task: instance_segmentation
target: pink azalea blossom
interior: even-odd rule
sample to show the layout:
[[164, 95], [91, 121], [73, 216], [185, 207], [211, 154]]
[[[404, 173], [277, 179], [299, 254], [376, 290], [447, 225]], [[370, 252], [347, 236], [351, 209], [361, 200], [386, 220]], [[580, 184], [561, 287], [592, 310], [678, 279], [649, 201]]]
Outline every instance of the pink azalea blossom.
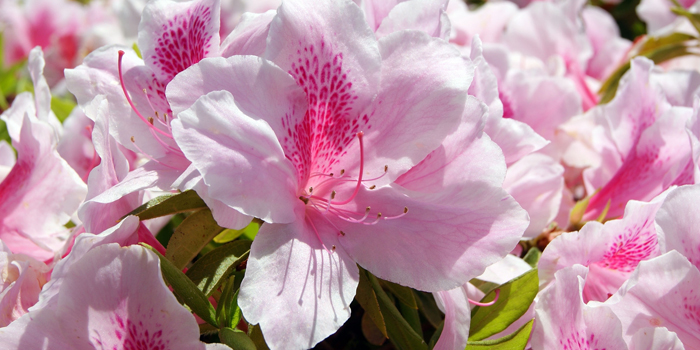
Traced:
[[[167, 89], [168, 100], [179, 118], [172, 122], [176, 141], [204, 178], [210, 194], [231, 208], [266, 221], [254, 241], [238, 300], [248, 321], [259, 324], [270, 347], [310, 347], [338, 329], [349, 316], [349, 306], [358, 283], [356, 263], [382, 278], [424, 290], [443, 290], [459, 286], [512, 249], [527, 222], [524, 213], [500, 187], [505, 170], [497, 146], [480, 133], [480, 124], [486, 110], [475, 99], [468, 103], [466, 92], [471, 78], [470, 67], [451, 46], [422, 32], [405, 30], [376, 39], [361, 10], [350, 1], [306, 2], [284, 2], [272, 23], [264, 59], [251, 57], [209, 58], [178, 75]], [[474, 163], [488, 164], [488, 168], [462, 168], [470, 155], [482, 154]], [[294, 319], [294, 332], [289, 332], [289, 319]], [[459, 176], [446, 176], [461, 168]], [[472, 179], [473, 185], [464, 185], [464, 179]], [[445, 138], [459, 126], [459, 131]]]
[[[230, 209], [208, 196], [200, 175], [196, 172], [173, 139], [170, 123], [175, 115], [165, 97], [165, 89], [175, 75], [205, 57], [219, 55], [222, 50], [231, 55], [247, 53], [251, 50], [260, 50], [261, 45], [255, 43], [261, 34], [256, 30], [233, 33], [235, 40], [228, 40], [220, 48], [219, 31], [219, 0], [196, 0], [181, 2], [159, 0], [150, 2], [145, 6], [139, 32], [139, 46], [145, 60], [139, 59], [134, 52], [126, 48], [113, 46], [99, 49], [85, 59], [84, 64], [75, 69], [67, 71], [68, 87], [76, 96], [82, 108], [86, 110], [98, 95], [105, 95], [108, 105], [106, 114], [109, 118], [110, 132], [116, 141], [128, 149], [146, 157], [151, 160], [122, 178], [119, 183], [93, 198], [94, 202], [105, 203], [116, 201], [124, 196], [141, 190], [154, 188], [168, 190], [183, 183], [200, 182], [194, 187], [212, 210], [220, 224], [232, 228], [242, 228], [250, 222], [250, 218]], [[260, 23], [253, 21], [252, 26], [259, 29], [269, 25], [270, 18]], [[95, 120], [96, 116], [86, 113], [89, 118]], [[175, 41], [182, 41], [181, 45], [173, 46]], [[267, 34], [262, 29], [262, 38]]]
[[[48, 123], [55, 119], [49, 108], [50, 95], [45, 81], [34, 74], [36, 96], [29, 93], [20, 94], [15, 100], [11, 108], [3, 113], [2, 118], [6, 123], [15, 148], [18, 152], [18, 158], [12, 169], [0, 183], [0, 237], [13, 253], [22, 253], [42, 261], [51, 260], [66, 241], [69, 231], [62, 225], [66, 224], [85, 196], [86, 188], [81, 179], [59, 155], [56, 150], [57, 131]], [[30, 70], [40, 77], [43, 60], [40, 49], [34, 49], [30, 58]]]
[[700, 195], [700, 185], [689, 185], [679, 187], [671, 191], [656, 215], [656, 222], [660, 227], [660, 238], [666, 251], [676, 250], [684, 255], [695, 267], [700, 268], [700, 235], [697, 234], [700, 217], [695, 203]]
[[593, 6], [586, 6], [581, 13], [585, 28], [586, 34], [592, 46], [593, 54], [588, 64], [586, 71], [587, 75], [599, 80], [603, 81], [616, 69], [623, 64], [628, 52], [633, 43], [626, 39], [620, 37], [619, 29], [613, 17], [606, 11], [601, 8]]
[[604, 305], [612, 310], [622, 323], [624, 338], [629, 341], [638, 331], [652, 327], [664, 327], [675, 333], [680, 340], [687, 349], [694, 349], [700, 347], [700, 320], [698, 316], [698, 309], [700, 305], [697, 289], [700, 284], [700, 271], [694, 266], [680, 253], [674, 250], [654, 259], [641, 262], [638, 267], [629, 279]]
[[463, 1], [450, 1], [446, 10], [451, 23], [451, 27], [450, 42], [462, 47], [467, 47], [472, 45], [473, 39], [477, 34], [484, 43], [500, 43], [501, 37], [508, 22], [518, 10], [517, 6], [510, 2], [487, 2], [480, 6], [474, 10], [470, 10]]
[[587, 282], [587, 268], [580, 265], [574, 265], [556, 272], [553, 283], [539, 293], [536, 308], [536, 316], [531, 338], [532, 348], [546, 350], [577, 349], [684, 350], [683, 344], [672, 328], [642, 326], [633, 329], [625, 325], [625, 321], [618, 318], [619, 314], [615, 311], [613, 306], [597, 303], [583, 303], [582, 296], [584, 286]]
[[661, 193], [672, 185], [693, 184], [696, 165], [692, 155], [692, 144], [686, 126], [692, 114], [690, 108], [671, 106], [657, 86], [650, 83], [649, 76], [654, 66], [652, 62], [644, 58], [634, 58], [630, 70], [621, 84], [616, 96], [610, 103], [596, 108], [591, 115], [595, 122], [601, 128], [594, 145], [601, 156], [600, 163], [597, 167], [586, 169], [583, 174], [587, 192], [592, 195], [583, 219], [590, 220], [597, 218], [609, 204], [608, 218], [620, 217], [626, 202], [631, 199], [647, 201]]
[[0, 243], [0, 327], [6, 326], [27, 312], [27, 310], [37, 302], [42, 287], [47, 282], [49, 267], [43, 263], [32, 258], [21, 254], [13, 254], [1, 240]]
[[[26, 315], [0, 330], [0, 340], [6, 349], [43, 349], [47, 348], [84, 349], [106, 348], [113, 349], [129, 349], [146, 344], [152, 348], [183, 349], [230, 349], [222, 344], [205, 345], [199, 341], [199, 329], [193, 315], [180, 305], [161, 278], [159, 260], [155, 254], [140, 246], [122, 248], [114, 243], [97, 246], [86, 252], [66, 270], [60, 271], [63, 283], [59, 285], [53, 297], [40, 307], [35, 307]], [[46, 298], [43, 291], [39, 298]]]
[[664, 200], [665, 194], [648, 203], [633, 201], [628, 201], [623, 219], [607, 221], [604, 225], [594, 221], [587, 223], [580, 231], [564, 233], [553, 240], [544, 251], [538, 264], [540, 283], [545, 285], [551, 282], [557, 271], [576, 264], [584, 265], [590, 269], [582, 295], [585, 302], [592, 300], [604, 301], [618, 289], [630, 276], [640, 261], [647, 260], [657, 256], [661, 253], [657, 232], [653, 219]]

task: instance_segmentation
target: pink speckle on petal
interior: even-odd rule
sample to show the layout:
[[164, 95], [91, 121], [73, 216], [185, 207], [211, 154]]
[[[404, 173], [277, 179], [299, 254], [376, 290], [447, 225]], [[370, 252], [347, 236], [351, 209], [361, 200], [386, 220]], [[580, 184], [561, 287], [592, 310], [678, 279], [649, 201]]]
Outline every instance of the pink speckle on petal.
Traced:
[[212, 33], [208, 33], [206, 28], [212, 17], [211, 8], [200, 5], [193, 10], [184, 15], [174, 16], [172, 20], [162, 26], [162, 32], [157, 40], [157, 45], [155, 49], [155, 54], [151, 58], [151, 62], [167, 76], [165, 83], [169, 82], [173, 77], [190, 66], [198, 62], [209, 54], [211, 49], [209, 42], [212, 38]]
[[598, 341], [594, 334], [587, 335], [580, 332], [576, 330], [571, 330], [570, 332], [566, 332], [560, 328], [560, 333], [561, 337], [559, 341], [562, 350], [606, 350], [606, 348], [601, 348], [597, 347]]
[[289, 72], [303, 89], [307, 95], [308, 107], [303, 121], [295, 123], [287, 115], [282, 119], [283, 126], [287, 128], [287, 134], [282, 141], [286, 155], [296, 167], [299, 182], [303, 184], [312, 172], [327, 173], [347, 152], [348, 145], [354, 140], [361, 127], [369, 129], [369, 116], [352, 115], [352, 105], [357, 96], [353, 93], [352, 86], [343, 67], [343, 53], [335, 52], [322, 41], [319, 48], [312, 45], [304, 46], [297, 50], [297, 56]]
[[595, 263], [600, 266], [623, 272], [632, 272], [640, 262], [654, 256], [658, 253], [658, 244], [656, 231], [652, 220], [647, 220], [641, 225], [634, 225], [630, 227], [626, 227], [623, 233], [620, 233], [609, 247], [602, 261]]

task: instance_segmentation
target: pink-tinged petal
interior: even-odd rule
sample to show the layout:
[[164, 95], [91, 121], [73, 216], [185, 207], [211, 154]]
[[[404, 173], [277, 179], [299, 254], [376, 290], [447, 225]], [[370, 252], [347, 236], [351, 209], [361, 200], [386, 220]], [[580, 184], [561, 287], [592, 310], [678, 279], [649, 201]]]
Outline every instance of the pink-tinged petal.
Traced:
[[199, 341], [199, 332], [195, 319], [189, 311], [182, 307], [162, 280], [159, 260], [156, 255], [141, 246], [122, 248], [114, 243], [93, 248], [74, 264], [65, 276], [54, 304], [47, 308], [35, 309], [28, 315], [0, 331], [0, 339], [10, 349], [43, 348], [42, 344], [73, 349], [92, 349], [96, 348], [127, 349], [147, 344], [155, 348], [180, 349], [205, 349], [204, 344]]
[[498, 146], [483, 133], [475, 138], [475, 134], [480, 132], [478, 119], [474, 120], [474, 116], [485, 115], [486, 107], [475, 98], [470, 96], [468, 100], [463, 118], [463, 122], [456, 131], [444, 139], [443, 143], [418, 164], [402, 175], [395, 182], [408, 189], [421, 192], [434, 192], [453, 185], [457, 185], [470, 181], [481, 181], [497, 187], [502, 185], [505, 174], [505, 166], [502, 153]]
[[290, 223], [296, 219], [295, 212], [304, 204], [298, 199], [297, 190], [296, 175], [272, 129], [262, 120], [253, 120], [237, 107], [232, 95], [228, 91], [211, 92], [199, 99], [191, 108], [179, 114], [179, 118], [173, 121], [173, 132], [180, 146], [202, 175], [204, 181], [209, 187], [209, 195], [244, 214], [260, 218], [267, 222], [280, 223]]
[[8, 142], [4, 140], [0, 140], [0, 182], [2, 182], [7, 175], [9, 173], [16, 162], [16, 157], [13, 149]]
[[700, 285], [700, 271], [677, 251], [671, 251], [652, 260], [641, 262], [626, 284], [612, 297], [606, 303], [621, 320], [623, 326], [625, 339], [629, 341], [639, 330], [649, 327], [665, 327], [670, 331], [675, 332], [686, 348], [692, 349], [700, 347], [700, 297], [697, 290]]
[[88, 192], [85, 203], [80, 207], [79, 216], [86, 231], [92, 233], [101, 232], [111, 227], [125, 215], [140, 205], [142, 196], [139, 192], [130, 193], [115, 201], [107, 203], [93, 202], [91, 200], [116, 185], [127, 176], [129, 169], [128, 161], [119, 149], [116, 142], [109, 134], [110, 129], [107, 100], [102, 96], [98, 96], [88, 107], [86, 113], [95, 117], [94, 129], [90, 138], [94, 144], [94, 157], [98, 158], [99, 165], [94, 168], [88, 179]]
[[42, 51], [40, 47], [35, 47], [29, 54], [28, 66], [34, 87], [35, 104], [37, 111], [36, 117], [41, 121], [49, 122], [51, 95], [49, 87], [43, 74], [45, 63]]
[[503, 118], [511, 118], [527, 124], [536, 132], [547, 140], [554, 140], [558, 127], [576, 115], [581, 113], [581, 100], [574, 86], [568, 79], [561, 77], [553, 77], [529, 74], [525, 71], [519, 71], [511, 70], [499, 90], [499, 96], [503, 104], [504, 112]]
[[533, 238], [540, 234], [555, 217], [558, 213], [562, 198], [562, 191], [564, 187], [564, 168], [553, 159], [542, 154], [532, 154], [524, 157], [509, 167], [503, 183], [503, 188], [527, 211], [530, 218], [530, 224], [524, 234], [523, 238]]
[[480, 280], [494, 283], [500, 285], [505, 283], [527, 272], [533, 268], [523, 260], [511, 254], [507, 254], [504, 258], [493, 264], [487, 267], [484, 273], [476, 278]]
[[470, 10], [463, 1], [450, 1], [447, 8], [447, 12], [452, 26], [450, 42], [460, 46], [466, 46], [473, 45], [473, 38], [478, 35], [485, 43], [494, 43], [499, 42], [506, 26], [511, 18], [518, 10], [517, 6], [510, 2], [488, 2], [474, 10]]
[[19, 156], [16, 164], [0, 185], [0, 196], [3, 200], [0, 206], [0, 237], [14, 253], [24, 253], [40, 260], [53, 258], [53, 251], [58, 250], [63, 244], [63, 226], [70, 218], [84, 198], [86, 190], [85, 185], [79, 177], [54, 149], [54, 134], [51, 126], [25, 115], [20, 134], [20, 140], [14, 144]]
[[638, 57], [632, 60], [630, 69], [623, 79], [614, 99], [602, 109], [603, 118], [609, 123], [610, 132], [620, 154], [624, 157], [633, 150], [643, 131], [654, 123], [658, 118], [669, 110], [670, 106], [660, 90], [649, 83], [650, 73], [654, 66], [653, 62], [643, 57]]
[[31, 116], [31, 118], [35, 118], [36, 114], [36, 110], [33, 95], [29, 92], [23, 92], [16, 96], [9, 109], [5, 110], [0, 117], [6, 124], [7, 130], [9, 135], [12, 140], [19, 141], [20, 139], [20, 133], [25, 115]]
[[395, 32], [408, 29], [424, 31], [431, 36], [445, 40], [449, 39], [450, 31], [450, 22], [445, 11], [448, 1], [444, 0], [411, 0], [396, 4], [382, 21], [380, 25], [376, 30], [377, 39]]
[[220, 226], [233, 229], [242, 229], [250, 223], [253, 217], [245, 215], [230, 207], [221, 201], [213, 198], [209, 194], [209, 187], [205, 183], [202, 176], [193, 163], [173, 185], [183, 191], [189, 189], [195, 190], [200, 197], [211, 211], [214, 218]]
[[587, 222], [580, 232], [565, 233], [553, 240], [544, 251], [538, 265], [541, 284], [546, 284], [551, 280], [555, 272], [569, 266], [579, 264], [590, 267], [582, 298], [587, 302], [591, 300], [604, 301], [622, 285], [641, 261], [657, 257], [660, 252], [657, 233], [654, 223], [654, 218], [665, 197], [663, 194], [649, 203], [630, 201], [627, 205], [623, 219], [609, 221], [602, 225], [596, 222]]
[[459, 287], [451, 290], [433, 293], [437, 303], [445, 313], [444, 325], [439, 338], [433, 349], [436, 350], [460, 350], [465, 348], [468, 340], [471, 312], [469, 305], [468, 297], [463, 287]]
[[241, 17], [240, 22], [221, 44], [221, 57], [230, 57], [236, 55], [247, 55], [262, 56], [266, 48], [266, 42], [271, 22], [277, 11], [271, 10], [261, 14], [249, 13], [244, 13]]
[[647, 201], [658, 195], [672, 185], [678, 185], [687, 184], [688, 176], [692, 181], [692, 171], [689, 177], [685, 170], [687, 166], [692, 164], [692, 152], [691, 143], [686, 130], [686, 123], [690, 118], [691, 110], [683, 107], [674, 107], [641, 133], [633, 149], [626, 156], [622, 165], [602, 189], [591, 197], [584, 219], [592, 220], [598, 217], [609, 202], [610, 206], [607, 217], [616, 217], [621, 214], [626, 203], [631, 199]]
[[133, 238], [135, 233], [138, 231], [140, 224], [138, 217], [133, 216], [129, 216], [114, 226], [98, 234], [84, 233], [77, 236], [69, 254], [58, 262], [53, 268], [50, 281], [44, 286], [39, 300], [34, 309], [39, 309], [53, 305], [66, 276], [72, 271], [72, 267], [88, 252], [95, 247], [112, 243], [117, 243], [122, 246], [127, 246], [129, 242], [135, 242]]
[[[126, 51], [122, 61], [122, 68], [125, 85], [136, 107], [144, 118], [152, 117], [157, 120], [156, 111], [162, 117], [170, 112], [165, 97], [165, 85], [158, 82], [151, 70], [144, 66], [142, 61], [131, 49], [117, 46], [108, 46], [94, 51], [84, 59], [83, 64], [73, 69], [66, 70], [67, 87], [75, 95], [80, 106], [84, 109], [99, 95], [105, 95], [109, 104], [110, 132], [117, 142], [134, 152], [139, 153], [146, 152], [150, 157], [159, 159], [170, 151], [163, 144], [172, 147], [176, 147], [172, 139], [152, 130], [152, 126], [137, 115], [128, 103], [121, 86], [118, 71], [119, 50]], [[157, 121], [153, 124], [161, 130], [168, 130]], [[160, 142], [156, 137], [160, 137]]]
[[683, 344], [675, 333], [671, 332], [666, 327], [646, 327], [648, 328], [643, 328], [637, 331], [632, 338], [629, 344], [629, 350], [686, 350]]
[[581, 16], [584, 22], [586, 34], [590, 40], [593, 51], [593, 56], [589, 62], [586, 73], [590, 76], [602, 81], [620, 65], [622, 64], [632, 44], [629, 40], [620, 37], [619, 29], [613, 17], [606, 11], [601, 8], [593, 6], [587, 6], [581, 12]]
[[527, 55], [536, 57], [545, 62], [553, 56], [559, 56], [569, 63], [573, 63], [584, 69], [588, 60], [593, 53], [587, 38], [572, 19], [566, 16], [564, 9], [556, 4], [548, 2], [536, 2], [514, 15], [509, 22], [503, 35], [503, 40], [510, 49]]
[[[292, 224], [266, 224], [262, 226], [253, 244], [240, 291], [238, 302], [247, 320], [252, 323], [259, 323], [268, 345], [273, 349], [287, 348], [294, 349], [310, 348], [336, 331], [350, 317], [350, 304], [354, 297], [359, 280], [357, 265], [338, 244], [334, 234], [323, 235], [329, 228], [325, 222], [311, 216], [307, 222], [301, 217]], [[314, 230], [323, 236], [323, 246]]]
[[197, 99], [211, 92], [223, 90], [228, 91], [232, 96], [237, 106], [246, 113], [249, 117], [266, 121], [274, 131], [278, 139], [282, 140], [289, 137], [285, 119], [302, 119], [307, 106], [305, 93], [287, 73], [272, 63], [259, 57], [245, 56], [235, 56], [228, 58], [208, 58], [182, 72], [168, 85], [167, 92], [168, 100], [173, 110], [176, 115], [191, 107]]
[[694, 185], [692, 186], [682, 186], [670, 192], [656, 215], [656, 221], [662, 230], [661, 236], [665, 246], [666, 251], [676, 250], [681, 253], [694, 265], [700, 269], [700, 235], [697, 234], [697, 228], [700, 227], [700, 220], [695, 203], [700, 195], [700, 185]]
[[99, 164], [100, 159], [95, 151], [92, 141], [92, 130], [95, 122], [88, 118], [80, 108], [75, 108], [64, 122], [64, 133], [57, 145], [57, 151], [85, 182], [87, 182], [88, 176], [93, 168]]
[[696, 71], [686, 70], [673, 70], [664, 73], [652, 72], [649, 79], [651, 83], [658, 86], [663, 92], [663, 94], [671, 105], [676, 106], [693, 107], [694, 98], [700, 90], [700, 73]]
[[503, 151], [507, 164], [511, 164], [528, 154], [544, 147], [548, 142], [528, 125], [522, 122], [509, 118], [504, 118], [504, 106], [499, 96], [498, 81], [494, 73], [484, 57], [481, 39], [477, 36], [472, 40], [470, 57], [476, 68], [473, 81], [468, 90], [469, 94], [475, 96], [488, 105], [489, 111], [484, 130]]
[[[364, 224], [338, 220], [333, 221], [337, 228], [345, 234], [339, 239], [350, 256], [362, 266], [377, 276], [400, 284], [427, 291], [450, 290], [481, 274], [487, 266], [493, 264], [512, 250], [528, 223], [527, 215], [514, 200], [499, 187], [476, 181], [467, 185], [445, 187], [442, 191], [431, 193], [421, 193], [404, 189], [397, 185], [381, 187], [374, 190], [361, 189], [354, 201], [355, 205], [363, 207], [351, 211], [364, 212], [364, 206], [371, 207], [372, 213], [382, 213], [383, 217], [373, 224], [376, 217], [372, 217]], [[343, 193], [339, 193], [337, 198], [345, 198]]]
[[0, 279], [0, 327], [4, 327], [23, 315], [38, 301], [39, 296], [42, 286], [46, 283], [50, 269], [46, 264], [21, 254], [12, 254], [10, 250], [0, 240], [0, 271], [2, 271], [2, 279]]
[[536, 316], [531, 341], [533, 349], [627, 349], [627, 345], [623, 339], [622, 334], [623, 329], [621, 323], [610, 309], [604, 306], [592, 307], [585, 305], [581, 295], [587, 272], [585, 267], [578, 265], [574, 265], [556, 273], [554, 283], [540, 292], [536, 307]]
[[[379, 180], [377, 184], [388, 183], [417, 164], [440, 145], [445, 137], [458, 128], [463, 119], [468, 87], [473, 77], [473, 65], [468, 60], [464, 60], [456, 49], [441, 39], [433, 38], [422, 32], [414, 31], [402, 31], [380, 39], [379, 43], [382, 59], [382, 69], [380, 91], [374, 103], [365, 111], [358, 129], [364, 132], [365, 152], [364, 168], [368, 178], [381, 176], [388, 164], [388, 174]], [[349, 170], [357, 166], [359, 159], [346, 156], [335, 168]], [[466, 113], [472, 128], [478, 128], [481, 117], [478, 113]]]
[[679, 17], [670, 10], [674, 3], [664, 0], [642, 0], [636, 9], [638, 15], [646, 24], [649, 35], [656, 35], [661, 34], [661, 29], [674, 23]]
[[139, 34], [138, 43], [147, 66], [153, 70], [158, 80], [164, 85], [171, 81], [173, 77], [190, 66], [197, 63], [204, 57], [217, 56], [219, 51], [220, 0], [196, 0], [181, 2], [166, 0], [150, 1], [145, 7], [139, 27]]
[[408, 0], [354, 0], [362, 9], [365, 15], [366, 20], [372, 30], [376, 31], [380, 26], [383, 21], [389, 14], [393, 8]]

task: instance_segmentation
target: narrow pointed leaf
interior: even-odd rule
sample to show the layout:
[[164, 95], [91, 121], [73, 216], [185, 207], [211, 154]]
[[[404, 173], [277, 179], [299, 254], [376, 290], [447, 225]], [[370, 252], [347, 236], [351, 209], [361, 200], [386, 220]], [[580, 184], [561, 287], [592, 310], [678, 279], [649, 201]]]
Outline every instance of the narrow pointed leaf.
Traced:
[[465, 350], [523, 350], [527, 346], [534, 320], [531, 320], [515, 332], [507, 336], [495, 340], [475, 341], [469, 341]]
[[434, 328], [438, 328], [443, 322], [444, 315], [437, 306], [433, 296], [429, 293], [421, 292], [417, 291], [415, 294], [419, 309], [425, 318]]
[[227, 229], [222, 232], [214, 238], [214, 242], [219, 243], [226, 243], [234, 240], [241, 236], [246, 237], [255, 236], [261, 225], [262, 221], [258, 219], [254, 219], [249, 225], [244, 228], [240, 230]]
[[388, 334], [390, 339], [398, 349], [413, 350], [427, 350], [427, 345], [421, 336], [417, 334], [408, 322], [404, 318], [386, 293], [382, 288], [377, 278], [368, 272], [364, 271], [367, 275], [372, 287], [376, 294], [382, 314], [385, 320]]
[[[538, 291], [538, 277], [537, 270], [534, 269], [504, 284], [499, 287], [500, 295], [495, 304], [487, 307], [475, 307], [472, 311], [472, 315], [469, 340], [477, 341], [485, 339], [504, 330], [523, 315], [527, 311], [534, 299]], [[493, 290], [483, 298], [481, 302], [489, 302], [494, 300], [495, 294]]]
[[381, 311], [377, 297], [364, 270], [360, 269], [360, 278], [355, 298], [377, 327], [386, 339], [388, 337], [385, 321]]
[[534, 247], [530, 249], [529, 249], [525, 256], [524, 255], [523, 260], [531, 266], [531, 267], [536, 268], [539, 260], [542, 254], [542, 253], [538, 248]]
[[203, 200], [198, 196], [196, 192], [192, 190], [188, 190], [177, 194], [170, 194], [157, 197], [142, 205], [123, 217], [122, 219], [130, 215], [138, 216], [142, 220], [146, 220], [158, 217], [207, 208], [207, 207]]
[[178, 268], [156, 250], [146, 244], [141, 244], [155, 253], [159, 258], [161, 265], [161, 271], [166, 281], [172, 286], [173, 290], [182, 302], [186, 305], [196, 314], [205, 321], [213, 326], [218, 327], [216, 320], [216, 312], [214, 308], [207, 298], [187, 276]]
[[226, 244], [213, 250], [200, 258], [189, 268], [186, 274], [207, 296], [211, 295], [213, 291], [217, 289], [225, 277], [226, 277], [244, 261], [248, 258], [249, 253], [252, 241], [242, 240], [231, 242]]
[[257, 350], [255, 344], [247, 334], [239, 330], [235, 330], [231, 328], [226, 327], [219, 330], [219, 337], [222, 343], [227, 345], [233, 349], [238, 350]]
[[416, 309], [418, 308], [416, 300], [412, 290], [413, 289], [403, 286], [387, 281], [382, 281], [382, 285], [387, 289], [403, 303], [411, 308]]
[[196, 212], [187, 217], [177, 228], [173, 234], [166, 249], [166, 257], [178, 268], [183, 269], [202, 249], [209, 242], [224, 229], [216, 223], [209, 209], [204, 209]]

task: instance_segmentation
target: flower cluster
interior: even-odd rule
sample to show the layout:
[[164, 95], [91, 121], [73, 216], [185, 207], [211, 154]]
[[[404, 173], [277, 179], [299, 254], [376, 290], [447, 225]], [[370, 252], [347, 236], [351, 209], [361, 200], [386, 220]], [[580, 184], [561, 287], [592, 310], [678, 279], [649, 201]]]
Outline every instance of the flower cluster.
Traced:
[[3, 65], [0, 72], [0, 346], [4, 349], [306, 349], [325, 341], [327, 346], [378, 347], [389, 341], [397, 349], [700, 349], [700, 208], [700, 113], [699, 8], [690, 1], [643, 0], [637, 10], [650, 32], [632, 41], [622, 38], [614, 18], [605, 10], [578, 0], [489, 2], [478, 5], [457, 0], [180, 0], [0, 0]]

